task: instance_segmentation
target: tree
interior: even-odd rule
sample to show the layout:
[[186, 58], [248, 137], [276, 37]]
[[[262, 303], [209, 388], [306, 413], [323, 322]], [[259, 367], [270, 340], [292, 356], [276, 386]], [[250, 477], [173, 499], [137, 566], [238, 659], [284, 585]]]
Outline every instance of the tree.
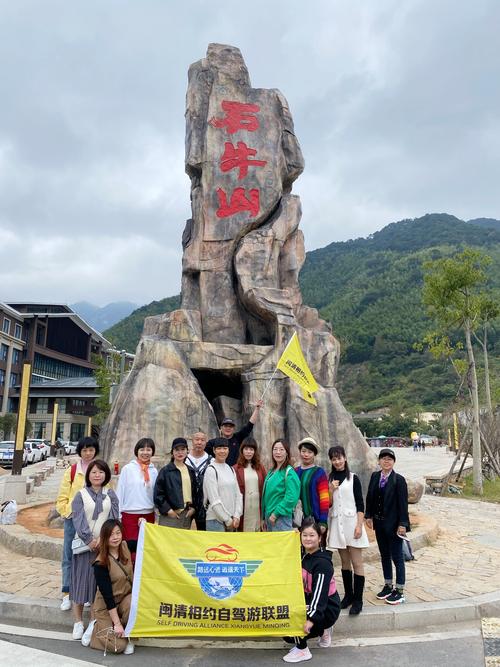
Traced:
[[95, 402], [97, 408], [97, 412], [93, 419], [96, 426], [102, 425], [106, 419], [110, 411], [111, 401], [111, 391], [112, 385], [118, 384], [120, 380], [120, 353], [110, 350], [106, 358], [100, 356], [94, 360], [97, 366], [94, 372], [97, 386], [100, 390]]
[[450, 349], [452, 346], [446, 332], [461, 330], [465, 340], [465, 348], [468, 362], [466, 378], [472, 406], [472, 419], [473, 489], [475, 494], [482, 495], [483, 491], [482, 476], [482, 460], [480, 434], [478, 385], [475, 359], [472, 344], [472, 337], [479, 325], [484, 294], [480, 292], [486, 282], [486, 268], [492, 262], [489, 257], [478, 251], [468, 248], [451, 258], [425, 262], [424, 269], [423, 301], [429, 315], [436, 321], [437, 329], [432, 335], [438, 340], [447, 339]]
[[5, 440], [9, 440], [12, 433], [15, 429], [17, 422], [17, 416], [12, 413], [7, 413], [0, 417], [0, 429], [3, 433], [3, 437]]
[[479, 318], [482, 331], [482, 335], [481, 339], [475, 332], [474, 336], [477, 341], [483, 350], [485, 382], [485, 393], [486, 405], [488, 412], [489, 421], [493, 422], [493, 408], [491, 394], [489, 368], [488, 345], [488, 334], [491, 324], [500, 313], [500, 308], [497, 301], [493, 299], [488, 295], [483, 295], [479, 304]]

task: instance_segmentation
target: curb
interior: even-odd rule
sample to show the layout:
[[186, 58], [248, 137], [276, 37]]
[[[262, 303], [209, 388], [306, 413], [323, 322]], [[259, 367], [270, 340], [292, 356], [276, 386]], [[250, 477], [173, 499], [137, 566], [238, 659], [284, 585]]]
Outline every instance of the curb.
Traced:
[[[408, 630], [414, 631], [419, 628], [432, 627], [460, 622], [474, 621], [486, 617], [500, 616], [500, 589], [493, 592], [470, 598], [429, 603], [414, 603], [389, 608], [385, 606], [365, 608], [359, 616], [352, 618], [346, 611], [342, 611], [334, 630], [336, 638], [348, 637], [352, 638], [397, 631]], [[73, 625], [72, 614], [59, 609], [59, 601], [43, 599], [25, 598], [0, 592], [0, 616], [3, 620], [20, 621], [25, 626], [30, 623], [58, 628], [70, 632]], [[148, 638], [140, 641], [141, 645], [183, 648], [201, 648], [217, 646], [223, 647], [231, 638]], [[262, 639], [263, 648], [267, 648], [271, 640]]]
[[[21, 555], [42, 558], [58, 562], [61, 560], [62, 553], [63, 539], [40, 534], [36, 534], [31, 532], [18, 523], [13, 525], [0, 525], [0, 542], [10, 550]], [[421, 514], [424, 525], [416, 528], [409, 533], [411, 547], [414, 552], [426, 546], [432, 545], [437, 539], [439, 535], [438, 521], [429, 515]], [[367, 563], [379, 561], [380, 555], [376, 543], [371, 543], [369, 547], [364, 550], [363, 561]], [[333, 554], [333, 565], [338, 569], [341, 564], [337, 549]], [[47, 500], [33, 503], [21, 509], [27, 509], [47, 504]]]

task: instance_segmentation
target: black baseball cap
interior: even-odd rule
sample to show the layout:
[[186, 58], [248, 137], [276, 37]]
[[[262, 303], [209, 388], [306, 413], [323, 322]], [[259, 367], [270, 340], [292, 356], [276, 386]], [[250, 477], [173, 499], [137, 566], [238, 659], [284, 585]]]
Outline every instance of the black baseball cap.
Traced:
[[235, 422], [230, 418], [224, 418], [221, 424], [221, 426], [226, 425], [235, 426]]
[[171, 451], [178, 447], [188, 447], [188, 444], [186, 439], [182, 437], [178, 437], [173, 440], [171, 448]]
[[386, 448], [382, 448], [384, 449], [381, 449], [379, 454], [378, 457], [379, 460], [384, 457], [389, 457], [396, 461], [396, 457], [394, 452], [392, 449]]

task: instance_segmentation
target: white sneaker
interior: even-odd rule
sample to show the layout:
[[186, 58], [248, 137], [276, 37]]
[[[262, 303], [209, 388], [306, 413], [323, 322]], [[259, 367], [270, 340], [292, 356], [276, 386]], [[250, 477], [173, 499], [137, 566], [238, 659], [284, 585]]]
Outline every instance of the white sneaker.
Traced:
[[61, 611], [67, 611], [71, 609], [72, 604], [68, 594], [67, 594], [63, 596], [60, 606]]
[[331, 646], [332, 639], [331, 634], [331, 628], [326, 628], [324, 631], [323, 635], [318, 639], [318, 646], [323, 648], [327, 648]]
[[283, 657], [283, 661], [291, 663], [296, 663], [309, 660], [313, 657], [309, 649], [310, 648], [300, 649], [295, 646], [290, 650], [288, 654]]
[[126, 647], [123, 652], [124, 655], [130, 655], [134, 653], [135, 649], [135, 647], [132, 641], [129, 640], [129, 641]]
[[91, 605], [91, 603], [89, 602], [85, 602], [83, 606], [86, 608], [89, 608]]
[[83, 622], [79, 621], [81, 622], [75, 622], [73, 628], [72, 634], [72, 638], [75, 640], [81, 640], [84, 633], [84, 627]]
[[81, 641], [82, 645], [86, 647], [90, 645], [93, 629], [96, 621], [92, 620], [89, 624], [82, 637], [81, 636]]

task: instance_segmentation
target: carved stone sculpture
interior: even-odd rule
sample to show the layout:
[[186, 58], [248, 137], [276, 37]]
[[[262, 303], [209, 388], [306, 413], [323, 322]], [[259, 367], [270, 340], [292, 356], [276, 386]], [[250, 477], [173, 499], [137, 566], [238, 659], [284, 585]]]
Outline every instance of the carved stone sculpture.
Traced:
[[297, 331], [301, 347], [319, 387], [316, 407], [305, 401], [296, 385], [279, 372], [272, 381], [253, 434], [261, 448], [263, 462], [269, 466], [271, 443], [280, 436], [288, 439], [296, 456], [296, 443], [306, 435], [313, 437], [321, 447], [320, 462], [328, 468], [327, 449], [336, 443], [345, 446], [352, 469], [360, 474], [366, 487], [368, 473], [375, 468], [375, 457], [338, 397], [335, 382], [340, 346], [316, 311], [303, 304], [297, 277], [305, 258], [303, 235], [299, 228], [301, 213], [300, 199], [291, 193], [293, 183], [305, 166], [287, 102], [279, 90], [253, 89], [239, 49], [210, 43], [206, 57], [190, 66], [186, 111], [186, 170], [191, 180], [192, 219], [188, 220], [183, 234], [182, 309], [162, 316], [147, 318], [131, 372], [121, 386], [101, 436], [106, 457], [123, 463], [130, 459], [135, 442], [146, 435], [153, 438], [164, 458], [174, 437], [202, 430], [214, 438], [223, 411], [244, 424], [264, 390], [291, 335]]

